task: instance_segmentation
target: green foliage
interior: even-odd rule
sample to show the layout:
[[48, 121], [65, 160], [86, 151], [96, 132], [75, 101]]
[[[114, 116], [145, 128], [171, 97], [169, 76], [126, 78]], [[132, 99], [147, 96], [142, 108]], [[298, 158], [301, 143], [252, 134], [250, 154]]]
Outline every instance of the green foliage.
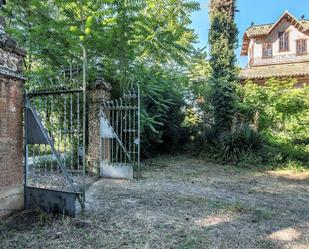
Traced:
[[309, 87], [298, 88], [294, 87], [295, 81], [291, 79], [282, 81], [273, 79], [268, 80], [264, 86], [260, 86], [251, 82], [247, 82], [244, 87], [239, 89], [242, 101], [239, 109], [248, 120], [256, 119], [255, 122], [259, 130], [264, 130], [273, 135], [280, 135], [296, 139], [308, 137], [309, 128], [308, 123], [309, 125]]
[[202, 121], [200, 115], [197, 110], [193, 108], [190, 106], [185, 109], [184, 115], [185, 115], [182, 126], [187, 129], [190, 134], [194, 134], [198, 133], [199, 129], [200, 129], [200, 125]]
[[243, 165], [260, 165], [264, 167], [277, 167], [277, 165], [297, 165], [300, 167], [309, 167], [308, 163], [309, 159], [309, 97], [309, 87], [307, 86], [300, 88], [295, 87], [296, 80], [291, 79], [281, 80], [271, 79], [264, 85], [259, 85], [252, 82], [248, 82], [244, 85], [238, 85], [237, 90], [237, 101], [235, 105], [236, 112], [233, 119], [231, 130], [223, 132], [218, 136], [216, 127], [207, 128], [204, 134], [204, 140], [200, 145], [203, 149], [203, 155], [217, 160], [232, 162]]
[[261, 134], [255, 131], [251, 128], [247, 126], [238, 129], [233, 132], [225, 132], [221, 134], [216, 145], [223, 150], [218, 155], [224, 160], [230, 160], [237, 161], [243, 152], [256, 150], [260, 148], [263, 141]]
[[151, 88], [147, 90], [148, 94], [143, 96], [144, 123], [146, 119], [150, 125], [144, 125], [143, 136], [143, 142], [142, 146], [143, 150], [143, 156], [148, 157], [153, 156], [157, 153], [165, 153], [179, 151], [181, 145], [185, 142], [187, 135], [186, 130], [181, 127], [184, 119], [184, 114], [182, 110], [185, 104], [184, 99], [184, 88], [182, 87], [183, 77], [180, 73], [171, 71], [167, 73], [164, 69], [160, 72], [158, 68], [150, 79], [154, 82], [145, 86]]
[[181, 63], [188, 57], [192, 48], [192, 43], [196, 38], [195, 34], [187, 27], [190, 23], [190, 13], [200, 7], [196, 2], [180, 0], [157, 1], [151, 0], [86, 0], [78, 2], [72, 0], [66, 1], [61, 0], [47, 1], [28, 0], [24, 1], [11, 0], [7, 7], [10, 31], [18, 41], [21, 47], [25, 48], [29, 54], [28, 68], [50, 65], [59, 66], [69, 62], [80, 54], [79, 43], [83, 43], [88, 51], [89, 60], [99, 57], [104, 63], [107, 76], [111, 76], [125, 82], [130, 72], [132, 65], [149, 63], [154, 64], [158, 63], [163, 64], [176, 62]]
[[238, 162], [243, 155], [254, 151], [258, 151], [262, 146], [264, 142], [264, 139], [261, 133], [258, 132], [251, 127], [247, 125], [241, 125], [243, 126], [236, 127], [231, 131], [222, 132], [218, 138], [217, 136], [216, 129], [207, 129], [204, 136], [204, 153], [213, 158], [221, 161]]
[[247, 82], [244, 86], [240, 86], [238, 90], [240, 101], [238, 106], [239, 114], [242, 118], [243, 122], [251, 123], [258, 131], [262, 132], [266, 142], [264, 148], [258, 152], [261, 158], [261, 162], [269, 162], [274, 164], [279, 163], [284, 163], [292, 160], [308, 164], [309, 156], [309, 91], [309, 87], [305, 86], [301, 88], [295, 88], [296, 81], [292, 79], [281, 80], [269, 79], [264, 86], [259, 85], [252, 82]]
[[209, 91], [209, 81], [208, 83], [211, 73], [211, 68], [208, 60], [207, 59], [207, 55], [205, 51], [204, 52], [205, 47], [204, 49], [199, 49], [195, 51], [188, 62], [188, 85], [186, 86], [192, 95], [187, 97], [190, 99], [190, 96], [193, 102], [197, 99], [192, 99], [192, 97], [194, 98], [198, 98], [205, 97], [205, 93]]
[[229, 4], [224, 1], [218, 1], [212, 0], [211, 10], [210, 14], [211, 26], [209, 33], [210, 54], [210, 58], [209, 62], [212, 70], [210, 80], [211, 88], [210, 101], [213, 107], [214, 126], [218, 129], [218, 134], [230, 130], [235, 111], [235, 83], [237, 79], [236, 59], [235, 52], [237, 45], [237, 35], [238, 33], [236, 25], [234, 21], [233, 14], [235, 7], [235, 1], [229, 1]]
[[[209, 63], [210, 69], [208, 79], [204, 83], [198, 82], [203, 90], [204, 101], [199, 105], [202, 110], [204, 119], [203, 122], [203, 135], [196, 140], [200, 144], [202, 153], [215, 155], [224, 160], [230, 159], [234, 161], [238, 159], [240, 152], [249, 149], [253, 149], [259, 142], [259, 135], [241, 123], [234, 123], [236, 113], [237, 103], [236, 85], [238, 70], [236, 66], [236, 61], [235, 50], [237, 47], [237, 37], [238, 31], [234, 20], [234, 16], [236, 1], [224, 1], [212, 0], [210, 6], [210, 15], [211, 27], [209, 33], [210, 55]], [[208, 124], [204, 121], [208, 119]]]
[[[162, 141], [173, 141], [176, 136], [176, 126], [182, 123], [181, 112], [183, 101], [182, 86], [187, 85], [188, 80], [186, 69], [191, 58], [194, 54], [193, 44], [197, 38], [193, 31], [188, 27], [191, 22], [191, 12], [199, 9], [199, 4], [193, 1], [179, 0], [86, 0], [79, 1], [71, 0], [57, 0], [49, 1], [27, 0], [23, 1], [13, 0], [6, 5], [6, 11], [8, 23], [8, 31], [18, 41], [19, 46], [27, 50], [26, 73], [31, 79], [27, 85], [38, 85], [49, 81], [47, 75], [57, 76], [60, 67], [67, 67], [72, 63], [80, 64], [81, 52], [79, 45], [81, 42], [87, 49], [89, 65], [95, 62], [102, 62], [105, 79], [111, 83], [113, 88], [113, 96], [118, 97], [133, 83], [140, 83], [142, 92], [142, 123], [144, 144], [152, 143], [162, 145]], [[94, 72], [90, 71], [88, 79], [90, 84], [96, 76]]]

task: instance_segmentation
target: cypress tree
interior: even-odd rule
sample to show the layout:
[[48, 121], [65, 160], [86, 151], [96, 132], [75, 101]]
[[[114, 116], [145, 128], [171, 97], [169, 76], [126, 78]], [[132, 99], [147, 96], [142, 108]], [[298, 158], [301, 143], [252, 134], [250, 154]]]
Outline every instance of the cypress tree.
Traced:
[[211, 82], [211, 93], [210, 100], [213, 107], [214, 125], [218, 136], [224, 131], [230, 130], [235, 112], [235, 84], [237, 80], [237, 74], [235, 50], [237, 47], [237, 37], [238, 31], [234, 20], [236, 1], [234, 0], [211, 0], [210, 7], [210, 15], [211, 27], [209, 33], [210, 55], [210, 64], [212, 71], [210, 80]]

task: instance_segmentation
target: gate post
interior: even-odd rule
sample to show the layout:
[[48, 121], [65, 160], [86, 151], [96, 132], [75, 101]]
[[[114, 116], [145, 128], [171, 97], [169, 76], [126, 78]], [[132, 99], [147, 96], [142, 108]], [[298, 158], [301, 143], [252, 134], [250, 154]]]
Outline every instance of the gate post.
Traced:
[[88, 92], [89, 99], [88, 114], [88, 148], [87, 159], [88, 171], [93, 174], [99, 176], [100, 168], [100, 114], [99, 116], [100, 110], [100, 104], [104, 101], [111, 99], [111, 92], [112, 88], [110, 84], [106, 82], [102, 79], [97, 79], [94, 85]]
[[13, 39], [6, 35], [4, 30], [5, 26], [4, 18], [0, 17], [0, 217], [8, 215], [13, 212], [24, 208], [24, 198], [23, 194], [24, 190], [23, 183], [23, 96], [22, 91], [25, 80], [22, 75], [22, 70], [23, 60], [25, 56], [25, 52], [17, 48], [16, 43]]

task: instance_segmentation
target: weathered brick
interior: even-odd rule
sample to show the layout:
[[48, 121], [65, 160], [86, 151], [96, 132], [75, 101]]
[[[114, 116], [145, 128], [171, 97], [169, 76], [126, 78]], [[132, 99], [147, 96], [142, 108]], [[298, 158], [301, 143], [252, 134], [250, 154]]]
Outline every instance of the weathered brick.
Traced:
[[22, 103], [22, 85], [20, 81], [9, 78], [5, 78], [5, 76], [0, 76], [0, 189], [7, 189], [14, 186], [22, 184], [23, 180], [22, 151], [23, 146], [22, 141], [23, 128], [22, 121], [22, 112], [23, 108]]

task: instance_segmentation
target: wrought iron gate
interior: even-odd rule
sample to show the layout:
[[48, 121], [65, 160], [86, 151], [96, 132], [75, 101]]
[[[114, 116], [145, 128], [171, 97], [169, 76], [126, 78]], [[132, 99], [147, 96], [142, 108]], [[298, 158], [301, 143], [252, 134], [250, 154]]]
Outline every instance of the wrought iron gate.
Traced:
[[[39, 208], [49, 212], [63, 213], [74, 216], [76, 212], [75, 204], [77, 199], [81, 206], [81, 211], [84, 212], [86, 178], [85, 171], [85, 101], [86, 88], [78, 87], [78, 82], [75, 82], [77, 87], [73, 87], [39, 91], [33, 91], [25, 94], [25, 157], [25, 202], [26, 208]], [[70, 78], [72, 75], [72, 68], [70, 72]]]
[[129, 90], [122, 98], [110, 101], [105, 101], [101, 103], [99, 116], [100, 118], [100, 173], [102, 177], [119, 178], [133, 179], [134, 175], [138, 178], [140, 177], [140, 89], [138, 85], [136, 85]]

